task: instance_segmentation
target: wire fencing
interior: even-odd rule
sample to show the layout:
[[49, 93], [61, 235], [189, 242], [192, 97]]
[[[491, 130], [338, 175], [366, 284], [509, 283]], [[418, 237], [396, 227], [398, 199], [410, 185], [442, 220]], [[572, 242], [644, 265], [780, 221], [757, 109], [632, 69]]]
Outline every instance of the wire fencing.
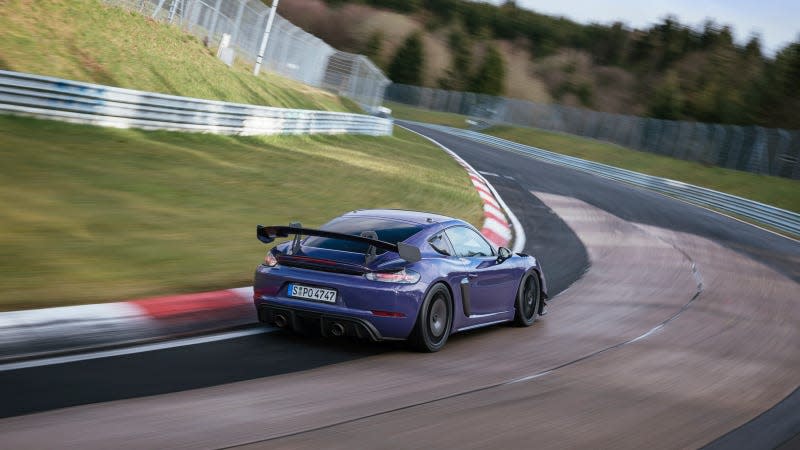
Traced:
[[674, 180], [643, 174], [553, 152], [521, 144], [474, 131], [416, 122], [409, 122], [414, 125], [419, 125], [435, 130], [488, 145], [502, 150], [514, 152], [533, 158], [568, 167], [666, 194], [689, 202], [745, 217], [789, 233], [800, 236], [800, 214], [751, 200]]
[[741, 126], [667, 120], [601, 112], [578, 108], [470, 93], [392, 84], [387, 88], [386, 99], [392, 101], [432, 110], [461, 114], [501, 123], [520, 125], [607, 141], [626, 147], [681, 159], [738, 170], [789, 178], [800, 179], [800, 130], [777, 129], [754, 126]]
[[[265, 69], [316, 87], [327, 89], [353, 100], [371, 112], [382, 104], [384, 92], [390, 81], [366, 56], [338, 51], [320, 39], [306, 32], [276, 14], [262, 64]], [[259, 0], [105, 0], [106, 3], [124, 7], [155, 19], [175, 24], [200, 38], [210, 47], [218, 47], [224, 34], [230, 35], [229, 48], [234, 49], [236, 59], [254, 63], [258, 55], [262, 37], [268, 20], [270, 8]]]

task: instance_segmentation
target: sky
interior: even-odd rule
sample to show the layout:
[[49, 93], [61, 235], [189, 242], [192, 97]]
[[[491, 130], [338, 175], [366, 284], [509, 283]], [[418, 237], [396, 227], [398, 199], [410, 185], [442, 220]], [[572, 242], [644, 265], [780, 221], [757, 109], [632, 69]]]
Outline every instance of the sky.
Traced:
[[[518, 6], [551, 15], [563, 16], [581, 23], [597, 22], [602, 23], [611, 23], [618, 20], [634, 28], [645, 28], [671, 14], [678, 17], [680, 22], [700, 29], [706, 18], [711, 18], [719, 24], [727, 24], [733, 27], [735, 38], [738, 43], [745, 43], [751, 34], [756, 33], [761, 36], [762, 48], [767, 54], [772, 55], [789, 43], [800, 39], [800, 1], [796, 0], [618, 0], [611, 1], [582, 0], [515, 0]], [[504, 0], [489, 0], [490, 3], [501, 4]]]

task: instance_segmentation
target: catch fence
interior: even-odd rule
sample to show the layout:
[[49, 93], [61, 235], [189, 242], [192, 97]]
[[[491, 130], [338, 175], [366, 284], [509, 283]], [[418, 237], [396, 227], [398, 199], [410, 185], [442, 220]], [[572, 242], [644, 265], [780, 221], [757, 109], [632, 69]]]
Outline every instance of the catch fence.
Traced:
[[461, 114], [479, 118], [492, 122], [520, 125], [607, 141], [626, 147], [691, 161], [755, 173], [800, 179], [800, 130], [793, 130], [666, 120], [594, 111], [585, 109], [470, 93], [392, 84], [386, 90], [386, 99], [392, 101], [432, 110]]
[[[372, 113], [382, 104], [385, 88], [390, 82], [380, 70], [365, 56], [336, 50], [320, 39], [306, 32], [276, 14], [262, 63], [265, 69], [316, 87], [327, 89], [355, 101]], [[269, 15], [270, 8], [258, 0], [104, 0], [110, 4], [117, 5], [153, 18], [177, 25], [197, 36], [212, 47], [218, 46], [224, 33], [230, 35], [230, 48], [234, 49], [237, 59], [252, 63], [256, 61]]]

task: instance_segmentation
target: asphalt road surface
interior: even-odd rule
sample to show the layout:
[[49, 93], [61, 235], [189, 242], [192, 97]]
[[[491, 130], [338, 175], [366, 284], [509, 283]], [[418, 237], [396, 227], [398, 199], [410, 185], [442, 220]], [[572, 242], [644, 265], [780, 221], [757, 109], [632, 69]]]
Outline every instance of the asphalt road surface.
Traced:
[[529, 329], [499, 326], [454, 336], [443, 351], [429, 355], [407, 352], [402, 346], [299, 337], [277, 331], [209, 343], [0, 373], [0, 448], [109, 448], [148, 448], [253, 446], [257, 448], [336, 447], [495, 447], [683, 448], [708, 446], [718, 448], [792, 448], [800, 431], [800, 315], [800, 247], [798, 243], [726, 217], [660, 195], [443, 134], [414, 127], [444, 144], [486, 175], [523, 224], [528, 238], [526, 249], [542, 261], [553, 295], [549, 314]]

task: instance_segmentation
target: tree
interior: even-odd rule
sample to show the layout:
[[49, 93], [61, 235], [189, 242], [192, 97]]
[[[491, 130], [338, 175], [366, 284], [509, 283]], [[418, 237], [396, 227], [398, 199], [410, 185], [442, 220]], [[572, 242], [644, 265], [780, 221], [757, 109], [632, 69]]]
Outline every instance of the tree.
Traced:
[[388, 76], [394, 83], [417, 85], [421, 84], [424, 65], [424, 52], [422, 38], [420, 32], [415, 32], [409, 36], [395, 54], [388, 70]]
[[450, 33], [448, 42], [452, 57], [451, 65], [446, 71], [446, 76], [438, 80], [440, 88], [451, 90], [464, 90], [468, 88], [470, 79], [470, 73], [472, 62], [471, 44], [468, 36], [460, 29], [456, 29]]
[[680, 119], [683, 113], [684, 105], [684, 98], [677, 75], [674, 71], [670, 71], [661, 86], [655, 92], [651, 99], [649, 107], [650, 115], [657, 118], [674, 120]]
[[371, 33], [362, 50], [362, 53], [379, 66], [382, 66], [381, 61], [381, 51], [383, 47], [384, 34], [379, 29]]
[[756, 59], [762, 59], [761, 41], [759, 35], [754, 35], [750, 37], [750, 38], [745, 47], [745, 54], [747, 58]]
[[502, 95], [504, 91], [505, 71], [506, 73], [505, 65], [502, 56], [498, 50], [494, 45], [490, 45], [487, 49], [486, 54], [482, 63], [474, 77], [471, 84], [471, 91], [491, 95]]

